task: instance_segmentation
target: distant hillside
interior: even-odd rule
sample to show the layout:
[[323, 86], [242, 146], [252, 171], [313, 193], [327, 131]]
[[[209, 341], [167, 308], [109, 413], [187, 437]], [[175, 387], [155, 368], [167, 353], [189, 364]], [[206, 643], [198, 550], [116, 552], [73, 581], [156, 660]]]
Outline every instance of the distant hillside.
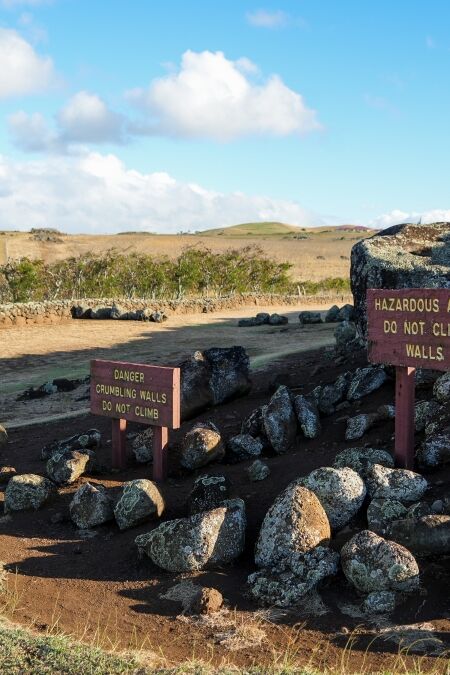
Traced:
[[252, 223], [244, 223], [227, 227], [211, 229], [195, 233], [200, 236], [218, 236], [222, 235], [243, 237], [248, 236], [256, 236], [260, 235], [267, 236], [276, 236], [294, 234], [301, 232], [301, 228], [279, 222], [256, 222]]

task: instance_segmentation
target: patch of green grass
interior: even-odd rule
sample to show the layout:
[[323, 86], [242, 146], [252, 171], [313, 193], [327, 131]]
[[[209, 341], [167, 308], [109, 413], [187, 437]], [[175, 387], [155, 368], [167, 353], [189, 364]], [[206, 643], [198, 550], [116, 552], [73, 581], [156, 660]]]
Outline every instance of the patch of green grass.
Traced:
[[301, 232], [300, 228], [280, 222], [268, 222], [244, 223], [223, 228], [217, 228], [204, 231], [198, 232], [198, 236], [217, 236], [221, 235], [241, 237], [252, 236], [276, 236], [293, 234]]

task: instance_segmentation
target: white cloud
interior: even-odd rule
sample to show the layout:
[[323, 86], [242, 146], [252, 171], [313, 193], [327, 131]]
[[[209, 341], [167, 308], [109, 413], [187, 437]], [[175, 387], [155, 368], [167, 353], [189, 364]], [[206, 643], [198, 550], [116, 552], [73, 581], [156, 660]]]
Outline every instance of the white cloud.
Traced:
[[301, 95], [287, 87], [278, 75], [271, 75], [264, 84], [254, 84], [245, 74], [255, 65], [250, 61], [240, 59], [234, 62], [226, 58], [222, 52], [201, 52], [185, 51], [179, 71], [154, 80], [147, 89], [136, 89], [127, 93], [127, 98], [146, 112], [150, 118], [144, 127], [146, 133], [165, 134], [190, 138], [210, 138], [221, 141], [227, 141], [241, 136], [266, 134], [280, 136], [310, 132], [321, 128], [315, 111], [307, 107]]
[[125, 120], [123, 116], [110, 110], [102, 99], [98, 95], [82, 91], [74, 95], [56, 116], [57, 128], [51, 129], [42, 115], [38, 113], [30, 114], [20, 111], [10, 116], [8, 120], [10, 132], [16, 145], [25, 151], [46, 152], [69, 152], [74, 144], [87, 143], [120, 143], [124, 141], [125, 129]]
[[0, 28], [0, 99], [30, 94], [45, 90], [52, 84], [55, 79], [54, 67], [51, 59], [37, 54], [33, 47], [14, 30]]
[[68, 232], [114, 232], [128, 230], [148, 230], [162, 232], [173, 232], [227, 225], [245, 221], [278, 220], [304, 226], [325, 224], [321, 217], [302, 208], [297, 202], [236, 193], [226, 194], [205, 189], [197, 184], [179, 182], [166, 173], [143, 173], [126, 167], [116, 156], [90, 153], [77, 157], [54, 156], [41, 160], [18, 162], [0, 156], [0, 229], [28, 229], [33, 226], [46, 225]]
[[445, 222], [450, 221], [450, 209], [434, 209], [422, 212], [412, 211], [409, 212], [395, 209], [390, 212], [381, 215], [372, 220], [369, 224], [371, 227], [383, 229], [397, 224], [406, 223], [422, 223]]
[[272, 12], [262, 9], [256, 11], [247, 13], [246, 17], [249, 24], [255, 27], [260, 27], [272, 29], [284, 27], [289, 23], [289, 16], [284, 12], [280, 10]]

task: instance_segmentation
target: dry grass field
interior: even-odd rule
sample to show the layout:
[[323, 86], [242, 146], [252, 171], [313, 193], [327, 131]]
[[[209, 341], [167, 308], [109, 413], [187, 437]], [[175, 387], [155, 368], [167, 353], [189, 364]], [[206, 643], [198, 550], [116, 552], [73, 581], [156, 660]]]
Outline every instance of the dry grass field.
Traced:
[[374, 233], [352, 229], [345, 230], [337, 228], [314, 228], [302, 229], [279, 223], [250, 223], [232, 227], [206, 231], [198, 234], [160, 235], [145, 233], [126, 233], [114, 235], [57, 235], [57, 241], [42, 241], [31, 232], [0, 232], [0, 265], [9, 257], [15, 259], [25, 256], [50, 262], [91, 252], [100, 253], [115, 248], [124, 253], [138, 252], [174, 258], [186, 247], [206, 247], [215, 252], [222, 252], [231, 248], [243, 248], [247, 246], [260, 246], [268, 256], [280, 261], [288, 261], [293, 265], [292, 276], [293, 280], [316, 281], [330, 277], [348, 277], [351, 248], [357, 241]]

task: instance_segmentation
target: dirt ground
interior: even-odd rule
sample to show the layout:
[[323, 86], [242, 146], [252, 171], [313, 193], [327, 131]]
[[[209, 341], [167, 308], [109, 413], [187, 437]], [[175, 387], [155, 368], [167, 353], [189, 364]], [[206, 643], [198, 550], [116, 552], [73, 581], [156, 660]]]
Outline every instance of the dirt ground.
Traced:
[[[248, 520], [247, 543], [243, 556], [234, 565], [190, 575], [172, 575], [137, 557], [134, 537], [156, 526], [154, 521], [122, 533], [112, 523], [95, 529], [92, 537], [76, 531], [68, 517], [68, 506], [74, 492], [84, 481], [101, 482], [114, 495], [126, 480], [151, 476], [151, 467], [130, 462], [127, 469], [119, 473], [110, 470], [109, 420], [86, 416], [11, 430], [9, 442], [0, 459], [0, 464], [14, 465], [18, 472], [44, 473], [44, 465], [39, 458], [41, 447], [53, 439], [60, 439], [95, 426], [101, 430], [104, 440], [99, 459], [106, 467], [100, 475], [82, 477], [79, 482], [61, 490], [59, 495], [37, 512], [0, 517], [0, 557], [10, 568], [8, 602], [4, 610], [16, 621], [47, 633], [61, 631], [106, 647], [144, 649], [161, 656], [167, 665], [198, 658], [215, 665], [226, 663], [238, 666], [310, 664], [320, 668], [337, 668], [340, 672], [401, 670], [402, 666], [416, 668], [420, 659], [421, 672], [449, 672], [444, 655], [450, 651], [450, 560], [438, 557], [420, 561], [422, 589], [397, 609], [393, 616], [368, 619], [359, 612], [360, 601], [341, 574], [330, 580], [300, 607], [287, 611], [257, 608], [245, 595], [245, 579], [254, 569], [253, 549], [260, 525], [269, 506], [287, 483], [319, 466], [331, 465], [337, 452], [350, 445], [344, 440], [345, 422], [343, 411], [323, 419], [323, 432], [317, 440], [298, 438], [296, 446], [286, 455], [265, 454], [272, 475], [262, 483], [249, 482], [245, 470], [250, 462], [214, 464], [196, 472], [187, 472], [179, 466], [179, 441], [193, 421], [171, 436], [169, 480], [161, 486], [167, 505], [163, 520], [186, 516], [186, 499], [196, 477], [203, 473], [227, 475], [236, 495], [245, 500]], [[19, 342], [20, 332], [8, 339], [9, 356], [2, 361], [7, 383], [12, 384], [14, 371], [25, 381], [25, 372], [34, 372], [34, 362], [44, 374], [51, 358], [64, 369], [76, 368], [92, 355], [143, 357], [154, 360], [162, 345], [174, 359], [193, 347], [193, 340], [182, 342], [191, 331], [198, 336], [197, 347], [244, 343], [252, 354], [255, 367], [251, 395], [203, 413], [197, 420], [213, 420], [226, 439], [239, 432], [241, 422], [251, 410], [267, 401], [277, 384], [286, 383], [297, 392], [307, 393], [319, 383], [333, 382], [341, 371], [352, 370], [364, 362], [360, 354], [339, 365], [319, 346], [331, 343], [327, 326], [302, 328], [292, 323], [288, 330], [261, 328], [236, 329], [234, 320], [223, 318], [211, 327], [191, 325], [178, 331], [181, 340], [177, 351], [174, 326], [153, 327], [149, 333], [141, 324], [127, 347], [134, 326], [124, 325], [120, 330], [131, 332], [107, 341], [105, 332], [83, 336], [75, 325], [59, 343], [49, 327], [47, 345], [33, 336], [45, 336], [40, 327], [28, 329], [29, 342]], [[171, 587], [185, 579], [221, 590], [228, 608], [215, 617], [196, 619], [180, 616], [180, 604], [162, 597]], [[351, 411], [370, 412], [382, 403], [393, 403], [394, 385], [389, 381], [376, 393], [353, 405]], [[365, 435], [364, 444], [392, 449], [393, 422], [388, 422]], [[426, 500], [442, 497], [450, 478], [450, 468], [428, 476], [430, 487]], [[350, 527], [333, 540], [337, 549], [353, 534]], [[108, 326], [92, 323], [92, 331], [106, 331]]]

